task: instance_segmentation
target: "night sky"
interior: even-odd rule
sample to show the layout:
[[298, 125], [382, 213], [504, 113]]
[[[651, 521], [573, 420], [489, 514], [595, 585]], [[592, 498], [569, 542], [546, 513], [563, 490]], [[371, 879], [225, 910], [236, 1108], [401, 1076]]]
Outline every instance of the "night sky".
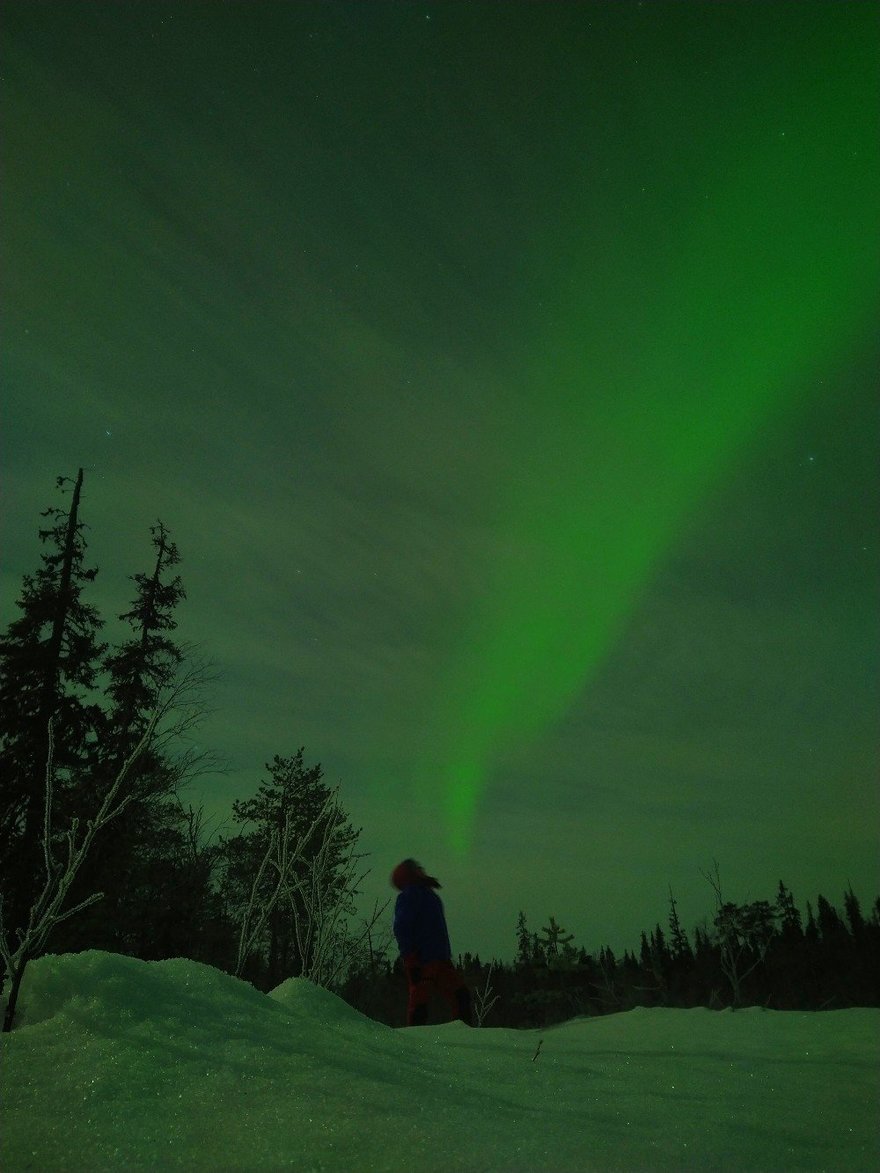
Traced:
[[880, 548], [878, 541], [878, 6], [867, 3], [77, 3], [7, 3], [3, 5], [3, 623], [12, 618], [22, 575], [37, 568], [39, 511], [55, 502], [54, 477], [86, 467], [83, 503], [91, 560], [101, 568], [91, 598], [109, 619], [126, 608], [132, 575], [150, 566], [149, 526], [160, 516], [179, 545], [188, 598], [179, 611], [179, 638], [197, 642], [220, 674], [199, 741], [229, 761], [227, 773], [201, 778], [186, 795], [228, 832], [231, 799], [249, 797], [274, 753], [321, 761], [371, 856], [364, 903], [387, 896], [390, 867], [412, 854], [441, 878], [454, 949], [511, 958], [519, 909], [536, 929], [552, 914], [588, 949], [638, 947], [638, 931], [666, 918], [670, 883], [689, 929], [713, 907], [702, 872], [717, 858], [728, 899], [771, 899], [783, 878], [802, 907], [820, 891], [838, 905], [849, 881], [866, 904], [879, 892], [877, 750]]

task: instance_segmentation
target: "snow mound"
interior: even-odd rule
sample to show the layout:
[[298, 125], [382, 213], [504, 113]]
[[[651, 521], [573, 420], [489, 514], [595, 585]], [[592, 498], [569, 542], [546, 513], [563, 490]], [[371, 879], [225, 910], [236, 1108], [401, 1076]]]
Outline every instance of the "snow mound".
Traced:
[[25, 972], [18, 1003], [16, 1029], [38, 1025], [60, 1016], [84, 1026], [100, 1022], [103, 1029], [151, 1021], [167, 1029], [189, 1030], [216, 1025], [219, 1009], [227, 1021], [236, 1021], [246, 1013], [265, 1008], [266, 998], [249, 984], [206, 965], [183, 958], [149, 962], [121, 955], [92, 950], [76, 954], [46, 955], [30, 963]]
[[372, 1031], [377, 1028], [383, 1031], [391, 1031], [389, 1027], [379, 1024], [360, 1013], [338, 996], [304, 978], [289, 978], [269, 992], [268, 997], [275, 1000], [294, 1016], [317, 1022], [326, 1027], [364, 1027]]
[[874, 1173], [880, 1166], [876, 1121], [880, 1011], [865, 1009], [816, 1014], [650, 1009], [574, 1021], [542, 1031], [471, 1030], [459, 1024], [396, 1031], [370, 1021], [324, 990], [296, 978], [267, 994], [205, 965], [182, 959], [150, 962], [95, 951], [37, 959], [26, 971], [21, 993], [22, 1025], [0, 1038], [4, 1169], [65, 1173], [131, 1173], [180, 1168], [195, 1173], [399, 1173], [402, 1164], [425, 1173], [588, 1173], [682, 1170], [776, 1173], [812, 1170]]

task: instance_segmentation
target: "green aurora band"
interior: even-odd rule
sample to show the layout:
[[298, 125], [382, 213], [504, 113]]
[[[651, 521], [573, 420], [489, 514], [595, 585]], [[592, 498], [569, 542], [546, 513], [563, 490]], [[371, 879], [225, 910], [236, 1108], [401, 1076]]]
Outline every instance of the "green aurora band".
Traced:
[[878, 289], [877, 157], [872, 48], [844, 22], [838, 37], [823, 41], [821, 62], [814, 43], [803, 41], [772, 67], [769, 92], [741, 94], [737, 121], [717, 119], [713, 141], [683, 142], [659, 169], [658, 184], [688, 173], [690, 196], [640, 224], [638, 207], [621, 220], [621, 239], [602, 255], [592, 243], [589, 223], [559, 230], [565, 240], [542, 241], [547, 253], [571, 258], [557, 285], [580, 294], [558, 309], [556, 330], [536, 347], [544, 356], [525, 377], [517, 402], [523, 425], [521, 473], [503, 491], [503, 539], [491, 582], [473, 608], [442, 675], [420, 776], [441, 780], [448, 848], [463, 856], [473, 844], [478, 808], [500, 754], [533, 742], [562, 719], [597, 669], [650, 581], [652, 572], [710, 491], [772, 422], [797, 409], [808, 389], [865, 339]]

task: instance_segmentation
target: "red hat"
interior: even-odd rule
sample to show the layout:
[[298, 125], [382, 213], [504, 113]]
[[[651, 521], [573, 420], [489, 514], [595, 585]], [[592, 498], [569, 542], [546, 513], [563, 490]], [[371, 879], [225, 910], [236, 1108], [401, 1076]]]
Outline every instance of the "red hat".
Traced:
[[421, 865], [412, 858], [407, 858], [396, 866], [391, 875], [391, 883], [395, 888], [400, 889], [412, 884], [422, 884], [436, 888], [440, 887], [439, 882], [433, 877], [427, 875]]

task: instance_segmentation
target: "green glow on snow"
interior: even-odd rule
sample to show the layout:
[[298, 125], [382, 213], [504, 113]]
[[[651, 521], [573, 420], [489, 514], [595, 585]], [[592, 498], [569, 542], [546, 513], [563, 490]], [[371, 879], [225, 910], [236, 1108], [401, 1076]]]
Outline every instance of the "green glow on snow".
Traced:
[[[768, 421], [796, 408], [811, 385], [863, 335], [877, 290], [878, 224], [874, 199], [878, 170], [871, 83], [864, 83], [871, 55], [832, 36], [821, 62], [806, 45], [773, 70], [769, 93], [740, 95], [742, 111], [715, 126], [711, 141], [671, 141], [681, 157], [666, 160], [665, 174], [688, 170], [690, 195], [643, 224], [637, 208], [622, 224], [622, 239], [602, 258], [591, 244], [591, 224], [565, 225], [566, 242], [546, 242], [565, 267], [558, 286], [581, 292], [559, 308], [556, 331], [535, 341], [537, 360], [514, 397], [525, 415], [521, 475], [505, 489], [504, 556], [453, 649], [439, 682], [431, 741], [421, 775], [442, 777], [448, 846], [464, 855], [472, 843], [479, 805], [499, 752], [534, 741], [564, 716], [608, 652], [657, 565], [711, 487], [730, 471], [745, 445], [758, 442]], [[778, 109], [784, 125], [767, 125], [769, 109]]]

